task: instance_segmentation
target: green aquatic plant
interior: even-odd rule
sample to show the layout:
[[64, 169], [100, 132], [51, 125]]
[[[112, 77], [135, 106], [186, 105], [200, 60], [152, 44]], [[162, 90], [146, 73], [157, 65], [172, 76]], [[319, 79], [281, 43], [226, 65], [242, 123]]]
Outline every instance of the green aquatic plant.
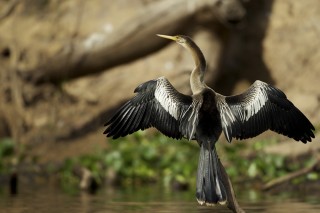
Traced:
[[[263, 150], [266, 144], [275, 143], [274, 141], [256, 141], [253, 145], [249, 147], [241, 143], [234, 144], [233, 146], [225, 146], [224, 149], [228, 157], [228, 160], [233, 163], [227, 168], [228, 174], [234, 179], [241, 177], [249, 178], [254, 179], [260, 179], [263, 181], [277, 177], [287, 173], [287, 168], [284, 164], [286, 159], [283, 156], [266, 154]], [[245, 157], [241, 155], [246, 150], [250, 149], [250, 155]]]
[[[68, 187], [79, 185], [79, 178], [74, 172], [74, 168], [79, 167], [84, 167], [91, 171], [93, 176], [99, 184], [106, 181], [122, 185], [138, 185], [148, 183], [160, 183], [166, 188], [170, 188], [174, 185], [177, 186], [194, 186], [196, 179], [198, 152], [199, 147], [197, 143], [188, 141], [179, 141], [166, 137], [159, 133], [155, 133], [148, 131], [140, 131], [126, 137], [115, 140], [108, 140], [108, 148], [104, 150], [100, 150], [93, 154], [89, 155], [81, 156], [67, 160], [61, 170], [60, 175], [63, 184]], [[236, 142], [231, 145], [227, 144], [219, 145], [218, 150], [224, 160], [230, 162], [226, 164], [227, 172], [233, 181], [238, 182], [255, 180], [261, 184], [299, 169], [312, 164], [313, 160], [295, 161], [289, 161], [283, 156], [265, 153], [264, 148], [268, 145], [278, 143], [276, 140], [261, 140], [250, 144], [246, 143]], [[312, 180], [318, 179], [319, 175], [315, 173], [311, 173], [301, 179], [293, 181], [293, 183], [299, 183], [307, 179]]]
[[198, 145], [193, 142], [185, 141], [183, 142], [168, 138], [158, 133], [154, 134], [150, 134], [150, 132], [137, 132], [127, 137], [116, 140], [107, 141], [109, 146], [107, 149], [98, 151], [94, 154], [81, 156], [66, 160], [60, 170], [59, 175], [61, 181], [62, 187], [66, 189], [70, 187], [79, 185], [80, 181], [78, 175], [74, 172], [76, 168], [85, 168], [91, 171], [95, 180], [100, 183], [105, 179], [109, 182], [123, 185], [128, 184], [134, 184], [162, 182], [165, 187], [169, 187], [174, 184], [188, 186], [195, 183], [196, 172], [197, 168], [198, 150]]
[[12, 158], [14, 157], [16, 144], [14, 140], [10, 138], [4, 138], [0, 139], [0, 173], [7, 173], [11, 170], [10, 169], [12, 162]]
[[195, 180], [195, 174], [197, 166], [198, 151], [194, 142], [185, 141], [183, 142], [168, 138], [158, 133], [156, 134], [149, 134], [145, 132], [138, 132], [130, 136], [116, 140], [109, 141], [110, 148], [105, 154], [105, 163], [107, 167], [113, 169], [121, 180], [129, 182], [134, 180], [143, 181], [162, 181], [168, 187], [172, 182], [187, 183], [187, 184]]
[[[233, 146], [224, 146], [224, 150], [230, 163], [226, 170], [233, 180], [238, 181], [246, 181], [250, 182], [254, 180], [261, 183], [265, 183], [271, 180], [287, 175], [303, 168], [309, 167], [311, 165], [316, 162], [314, 156], [306, 156], [301, 159], [291, 159], [293, 158], [282, 156], [284, 155], [271, 154], [264, 152], [264, 148], [269, 145], [279, 143], [275, 140], [260, 140], [262, 141], [257, 141], [250, 145], [245, 145], [242, 143], [238, 143]], [[292, 180], [291, 183], [298, 184], [306, 181], [307, 180], [319, 180], [319, 175], [315, 172], [311, 172], [311, 173]], [[241, 155], [245, 152], [248, 154], [245, 156]]]

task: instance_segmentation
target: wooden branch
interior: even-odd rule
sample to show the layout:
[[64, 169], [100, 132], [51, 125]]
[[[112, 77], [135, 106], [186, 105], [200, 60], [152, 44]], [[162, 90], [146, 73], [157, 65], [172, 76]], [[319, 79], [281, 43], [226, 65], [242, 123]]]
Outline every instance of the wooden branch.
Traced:
[[318, 157], [318, 160], [313, 163], [313, 164], [306, 168], [303, 168], [299, 170], [281, 177], [275, 179], [270, 181], [264, 185], [262, 189], [265, 190], [269, 190], [279, 185], [290, 181], [298, 177], [299, 177], [303, 176], [315, 170], [320, 163], [320, 159]]
[[92, 74], [135, 59], [146, 55], [157, 50], [167, 42], [162, 39], [160, 39], [155, 36], [156, 33], [173, 34], [183, 31], [190, 22], [189, 18], [196, 12], [204, 8], [212, 5], [216, 1], [202, 0], [177, 0], [175, 1], [168, 0], [164, 1], [158, 1], [152, 4], [144, 11], [119, 28], [111, 34], [96, 32], [81, 40], [77, 40], [68, 48], [70, 52], [60, 53], [55, 56], [48, 62], [32, 69], [23, 71], [23, 75], [37, 82], [46, 80], [53, 81], [59, 81], [62, 79], [68, 79], [84, 75]]
[[1, 10], [0, 13], [0, 21], [9, 16], [13, 11], [19, 2], [19, 0], [11, 0], [5, 8], [6, 9]]
[[[13, 69], [6, 70], [0, 67], [0, 84], [1, 82], [0, 91], [1, 95], [0, 100], [0, 114], [5, 120], [10, 130], [11, 137], [17, 142], [19, 143], [23, 140], [22, 137], [24, 130], [25, 122], [25, 118], [26, 114], [23, 106], [22, 89], [22, 84], [21, 80], [18, 76], [17, 70]], [[10, 64], [12, 68], [16, 66], [19, 56], [16, 54], [12, 54]], [[12, 48], [15, 49], [15, 47]]]
[[224, 167], [220, 161], [220, 158], [219, 161], [218, 161], [220, 165], [222, 176], [222, 181], [224, 185], [225, 187], [226, 185], [227, 195], [227, 205], [229, 209], [236, 213], [243, 213], [245, 212], [240, 206], [236, 198], [231, 181]]

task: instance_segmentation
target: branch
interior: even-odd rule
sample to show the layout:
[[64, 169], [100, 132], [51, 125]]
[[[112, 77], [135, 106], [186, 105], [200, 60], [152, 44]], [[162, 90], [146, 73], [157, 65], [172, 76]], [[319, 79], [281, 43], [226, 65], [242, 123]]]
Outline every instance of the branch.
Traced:
[[290, 181], [298, 177], [304, 176], [305, 175], [317, 169], [318, 165], [320, 165], [320, 158], [318, 158], [318, 160], [313, 163], [313, 164], [306, 168], [301, 169], [292, 173], [286, 175], [275, 179], [270, 181], [263, 186], [263, 190], [269, 190], [279, 185]]
[[224, 186], [226, 187], [227, 193], [227, 205], [229, 209], [236, 213], [245, 213], [245, 212], [240, 206], [236, 198], [231, 181], [224, 167], [219, 159], [218, 161], [220, 165], [222, 177], [222, 181]]
[[206, 7], [213, 5], [215, 1], [203, 0], [179, 0], [175, 1], [167, 0], [157, 2], [152, 4], [141, 13], [119, 28], [111, 34], [104, 32], [96, 32], [83, 39], [65, 45], [70, 52], [64, 53], [59, 52], [48, 62], [32, 69], [21, 71], [24, 76], [36, 82], [47, 81], [59, 81], [85, 75], [96, 73], [123, 63], [131, 61], [155, 51], [165, 44], [165, 41], [156, 37], [155, 34], [160, 33], [166, 33], [170, 34], [179, 32], [186, 27], [188, 19], [196, 12]]
[[9, 16], [13, 11], [16, 6], [19, 2], [19, 0], [13, 0], [9, 2], [7, 7], [3, 10], [0, 13], [0, 21], [5, 18]]

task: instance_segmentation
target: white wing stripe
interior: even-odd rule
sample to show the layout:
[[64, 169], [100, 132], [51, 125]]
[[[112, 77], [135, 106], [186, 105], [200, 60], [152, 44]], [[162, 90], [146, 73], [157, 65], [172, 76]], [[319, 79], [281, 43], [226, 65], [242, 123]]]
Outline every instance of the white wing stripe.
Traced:
[[191, 133], [188, 139], [189, 139], [189, 141], [191, 140], [195, 133], [196, 127], [197, 126], [196, 121], [198, 120], [199, 110], [202, 104], [203, 99], [197, 100], [198, 99], [194, 99], [192, 103], [192, 109], [193, 107], [192, 113], [189, 118], [188, 120], [189, 122], [191, 118], [193, 119], [192, 124], [192, 128]]
[[175, 97], [170, 97], [171, 95], [170, 91], [171, 92], [168, 88], [166, 84], [166, 80], [162, 78], [159, 78], [157, 82], [157, 84], [155, 92], [155, 97], [164, 109], [172, 116], [177, 120], [178, 120], [180, 112], [179, 107], [177, 103], [174, 98]]
[[[230, 108], [227, 104], [227, 103], [223, 101], [218, 103], [220, 105], [219, 110], [220, 108], [220, 114], [223, 128], [225, 129], [226, 128], [227, 130], [227, 126], [231, 125], [232, 123], [236, 121], [236, 119], [232, 112]], [[225, 132], [228, 134], [228, 131]]]
[[[268, 100], [268, 97], [265, 90], [261, 88], [262, 89], [259, 89], [257, 93], [253, 96], [251, 100], [250, 100], [246, 103], [247, 105], [245, 108], [245, 116], [246, 114], [245, 119], [242, 115], [242, 113], [240, 113], [240, 117], [242, 122], [247, 121], [253, 116], [258, 113]], [[240, 109], [239, 111], [241, 112], [242, 110]]]

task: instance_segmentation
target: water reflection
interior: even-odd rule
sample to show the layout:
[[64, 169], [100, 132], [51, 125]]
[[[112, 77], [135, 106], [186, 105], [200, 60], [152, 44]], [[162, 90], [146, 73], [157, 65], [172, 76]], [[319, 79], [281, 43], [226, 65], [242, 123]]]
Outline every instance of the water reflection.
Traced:
[[[201, 213], [218, 212], [218, 213], [231, 212], [224, 206], [211, 207], [199, 206], [195, 199], [192, 191], [180, 192], [171, 191], [169, 192], [163, 191], [161, 187], [150, 187], [120, 190], [121, 189], [110, 189], [108, 188], [99, 190], [94, 196], [86, 193], [80, 193], [73, 196], [61, 191], [58, 187], [49, 186], [42, 186], [21, 186], [19, 194], [15, 196], [11, 196], [3, 190], [0, 196], [0, 211], [10, 213], [45, 212], [49, 213], [78, 212], [78, 213], [127, 212], [133, 213], [138, 212], [168, 213], [172, 212], [177, 213], [182, 212]], [[289, 195], [278, 195], [276, 196], [264, 195], [254, 192], [255, 196], [250, 192], [245, 192], [239, 196], [239, 201], [243, 208], [248, 212], [271, 212], [275, 213], [290, 212], [320, 212], [320, 201], [318, 196], [303, 197], [298, 200]]]

